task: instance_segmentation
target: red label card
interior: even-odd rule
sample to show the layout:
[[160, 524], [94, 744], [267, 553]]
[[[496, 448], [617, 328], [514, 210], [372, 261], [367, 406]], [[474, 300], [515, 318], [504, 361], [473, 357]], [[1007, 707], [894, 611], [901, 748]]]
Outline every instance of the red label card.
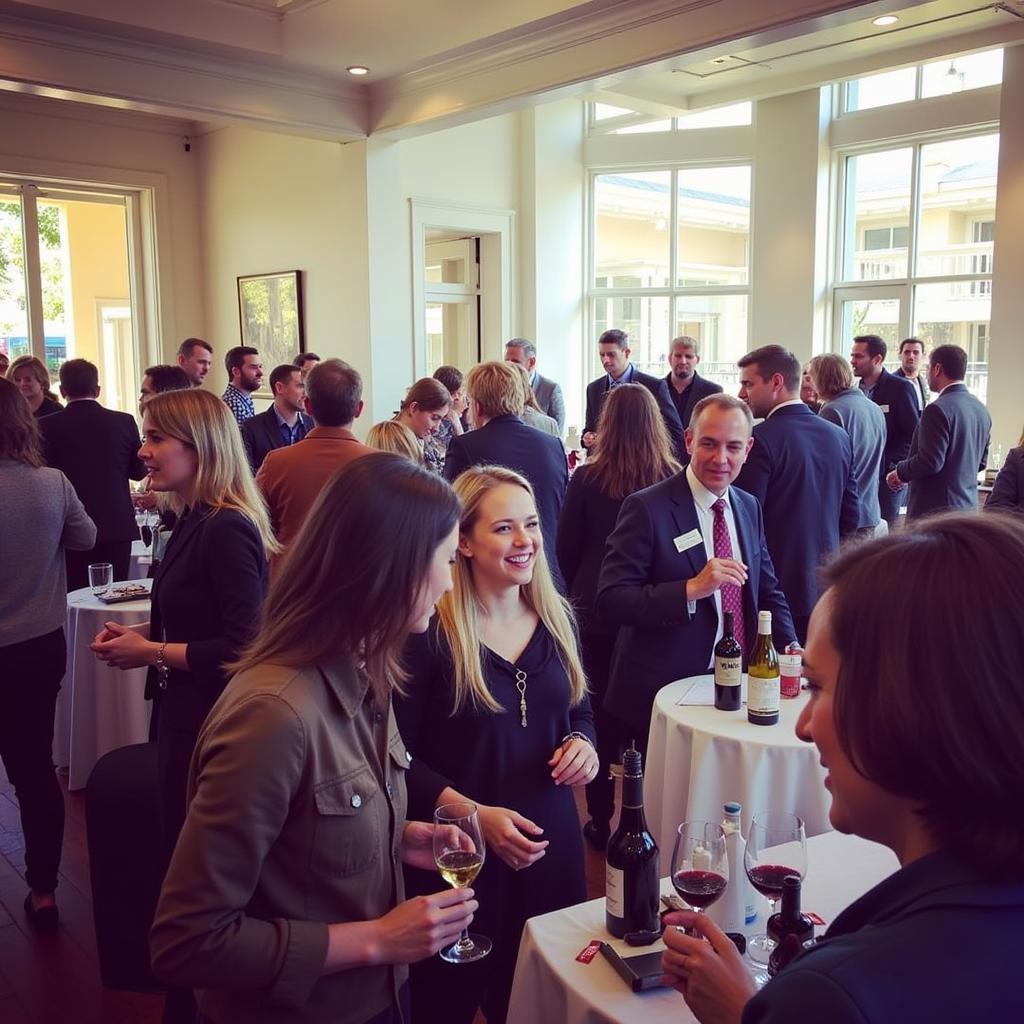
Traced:
[[593, 940], [574, 958], [579, 962], [585, 964], [589, 964], [597, 954], [601, 945], [601, 940]]

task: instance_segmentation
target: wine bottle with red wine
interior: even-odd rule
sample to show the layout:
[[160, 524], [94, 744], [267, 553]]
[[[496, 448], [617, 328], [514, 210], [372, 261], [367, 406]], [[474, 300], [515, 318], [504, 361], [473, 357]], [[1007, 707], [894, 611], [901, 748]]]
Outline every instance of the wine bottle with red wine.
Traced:
[[714, 647], [714, 672], [715, 706], [717, 710], [738, 711], [741, 705], [742, 648], [734, 635], [734, 613], [726, 610], [723, 614], [723, 636]]
[[797, 874], [784, 877], [780, 912], [771, 916], [767, 922], [767, 934], [776, 944], [770, 955], [768, 966], [768, 973], [773, 976], [803, 949], [805, 943], [814, 941], [814, 925], [810, 918], [802, 913], [800, 908], [801, 880]]
[[606, 852], [606, 927], [613, 936], [622, 938], [629, 933], [650, 933], [655, 939], [660, 931], [659, 906], [660, 885], [658, 847], [647, 826], [643, 806], [643, 782], [642, 757], [633, 744], [623, 755], [622, 807], [618, 827], [608, 841]]

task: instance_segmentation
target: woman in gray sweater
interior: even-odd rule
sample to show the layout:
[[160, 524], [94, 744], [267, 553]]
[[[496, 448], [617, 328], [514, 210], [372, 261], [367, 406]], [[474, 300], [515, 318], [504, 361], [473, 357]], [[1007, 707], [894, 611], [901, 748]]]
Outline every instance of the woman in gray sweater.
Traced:
[[30, 888], [24, 907], [31, 923], [41, 929], [55, 929], [59, 918], [54, 897], [62, 843], [64, 812], [62, 792], [51, 761], [56, 698], [65, 669], [66, 652], [63, 626], [66, 612], [66, 576], [64, 550], [88, 550], [95, 544], [96, 528], [63, 472], [43, 465], [38, 427], [27, 403], [12, 383], [0, 378], [0, 506], [4, 511], [4, 526], [0, 534], [0, 563], [4, 568], [5, 585], [0, 590], [0, 758], [17, 795], [25, 841], [26, 879]]

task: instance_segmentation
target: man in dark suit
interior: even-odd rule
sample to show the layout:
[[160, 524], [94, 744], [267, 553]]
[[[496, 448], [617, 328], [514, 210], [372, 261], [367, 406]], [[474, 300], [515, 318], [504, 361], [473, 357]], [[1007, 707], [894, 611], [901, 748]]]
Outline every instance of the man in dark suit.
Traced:
[[805, 643], [809, 617], [822, 589], [817, 575], [820, 565], [839, 548], [841, 539], [857, 531], [859, 507], [849, 436], [841, 428], [815, 415], [799, 398], [801, 367], [796, 357], [781, 346], [771, 345], [757, 349], [740, 359], [740, 397], [748, 403], [754, 416], [765, 420], [753, 429], [753, 448], [735, 483], [758, 499], [763, 509], [766, 542], [793, 618], [798, 639]]
[[900, 377], [909, 381], [914, 385], [919, 412], [923, 412], [924, 408], [930, 400], [931, 390], [928, 384], [925, 370], [922, 366], [925, 349], [924, 341], [916, 338], [908, 338], [901, 341], [899, 349], [900, 367], [894, 371], [894, 376]]
[[490, 362], [477, 365], [468, 372], [465, 382], [475, 429], [451, 439], [444, 465], [444, 476], [451, 481], [472, 465], [496, 464], [520, 473], [529, 481], [534, 490], [546, 557], [557, 585], [561, 588], [561, 579], [556, 556], [556, 540], [558, 519], [568, 480], [567, 456], [559, 440], [525, 424], [520, 417], [524, 407], [524, 398], [518, 370], [504, 362]]
[[274, 368], [270, 376], [271, 391], [275, 395], [271, 408], [241, 423], [241, 432], [252, 471], [256, 474], [268, 452], [300, 442], [314, 426], [313, 420], [304, 412], [305, 386], [301, 368], [291, 364], [283, 364]]
[[878, 404], [885, 417], [886, 429], [886, 441], [879, 484], [879, 503], [882, 517], [891, 529], [898, 523], [899, 511], [906, 497], [906, 488], [892, 491], [886, 483], [886, 476], [899, 462], [907, 457], [920, 414], [913, 384], [888, 372], [882, 367], [887, 354], [887, 344], [878, 335], [862, 335], [854, 338], [851, 353], [851, 364], [855, 377], [860, 378], [860, 387], [868, 397]]
[[967, 366], [967, 353], [956, 345], [940, 345], [931, 353], [928, 375], [930, 389], [938, 396], [925, 408], [912, 442], [909, 457], [901, 462], [887, 476], [889, 488], [899, 489], [909, 482], [908, 519], [953, 509], [978, 509], [978, 474], [986, 467], [992, 420], [985, 406], [969, 392], [964, 383]]
[[514, 338], [505, 344], [505, 360], [517, 363], [526, 369], [530, 377], [530, 384], [537, 402], [542, 412], [557, 422], [560, 437], [565, 432], [565, 412], [564, 399], [559, 384], [539, 374], [536, 368], [536, 348], [532, 342], [521, 338]]
[[[723, 392], [721, 386], [700, 376], [696, 369], [700, 361], [699, 344], [696, 339], [685, 335], [675, 338], [671, 344], [668, 358], [670, 370], [665, 379], [672, 400], [684, 430], [688, 427], [693, 409], [701, 399], [709, 395]], [[685, 466], [689, 461], [689, 452], [684, 452], [680, 460]]]
[[636, 383], [645, 386], [654, 396], [666, 424], [673, 450], [677, 458], [683, 459], [686, 454], [682, 424], [665, 380], [640, 372], [629, 360], [628, 334], [620, 330], [613, 329], [603, 332], [598, 341], [599, 356], [606, 374], [587, 385], [585, 422], [582, 444], [588, 450], [596, 440], [596, 429], [605, 397], [609, 390], [623, 383]]
[[739, 617], [735, 628], [746, 657], [753, 648], [759, 611], [772, 611], [774, 641], [779, 650], [796, 637], [787, 602], [779, 585], [766, 544], [760, 506], [747, 494], [731, 486], [751, 450], [751, 411], [733, 396], [713, 395], [698, 403], [686, 443], [692, 458], [686, 470], [667, 480], [629, 496], [623, 504], [602, 565], [596, 601], [597, 616], [620, 625], [604, 708], [628, 727], [627, 735], [645, 745], [655, 694], [664, 685], [679, 678], [707, 673], [712, 664], [713, 648], [722, 635], [723, 607]]
[[113, 580], [125, 580], [128, 576], [132, 542], [139, 537], [128, 481], [142, 479], [147, 473], [137, 454], [141, 444], [138, 426], [131, 415], [103, 408], [97, 401], [100, 391], [97, 367], [85, 359], [72, 359], [62, 365], [60, 371], [60, 390], [67, 402], [66, 408], [39, 421], [47, 464], [67, 476], [97, 528], [96, 544], [90, 551], [66, 551], [68, 591], [88, 586], [88, 565], [107, 561], [113, 565]]

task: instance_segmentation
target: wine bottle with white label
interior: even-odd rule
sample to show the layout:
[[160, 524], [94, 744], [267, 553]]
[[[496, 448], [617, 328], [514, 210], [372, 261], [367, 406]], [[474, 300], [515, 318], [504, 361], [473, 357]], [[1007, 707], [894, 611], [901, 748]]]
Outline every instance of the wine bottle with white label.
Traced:
[[640, 752], [633, 746], [623, 753], [622, 807], [618, 827], [608, 841], [606, 853], [606, 928], [616, 939], [635, 932], [659, 933], [660, 929], [659, 910], [660, 885], [658, 847], [646, 824], [643, 806], [643, 776]]
[[716, 709], [727, 711], [739, 711], [741, 704], [742, 649], [734, 635], [734, 612], [726, 611], [723, 615], [724, 624], [722, 637], [714, 647], [714, 671], [715, 705]]
[[748, 665], [748, 690], [747, 699], [748, 721], [757, 725], [773, 725], [778, 723], [780, 707], [780, 671], [778, 657], [772, 642], [772, 619], [770, 611], [760, 611], [758, 615], [758, 635], [756, 644]]

